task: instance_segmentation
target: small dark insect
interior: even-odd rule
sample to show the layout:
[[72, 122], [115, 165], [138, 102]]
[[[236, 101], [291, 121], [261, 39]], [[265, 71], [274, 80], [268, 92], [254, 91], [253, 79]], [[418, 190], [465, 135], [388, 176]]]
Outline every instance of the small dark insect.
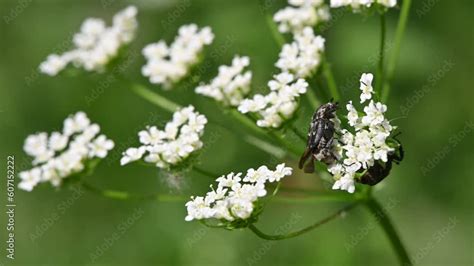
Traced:
[[403, 159], [404, 155], [404, 151], [400, 143], [398, 154], [395, 152], [388, 154], [387, 158], [387, 162], [383, 164], [381, 162], [377, 162], [371, 167], [367, 171], [360, 179], [358, 182], [364, 184], [374, 186], [388, 176], [391, 170], [392, 166], [392, 162], [399, 164]]
[[299, 167], [301, 170], [309, 157], [311, 157], [310, 161], [304, 166], [304, 172], [309, 173], [314, 173], [314, 159], [330, 164], [335, 158], [331, 151], [331, 148], [335, 131], [334, 124], [331, 119], [335, 117], [335, 112], [338, 107], [338, 103], [329, 102], [329, 103], [323, 105], [318, 108], [313, 115], [308, 134], [307, 146], [299, 162]]

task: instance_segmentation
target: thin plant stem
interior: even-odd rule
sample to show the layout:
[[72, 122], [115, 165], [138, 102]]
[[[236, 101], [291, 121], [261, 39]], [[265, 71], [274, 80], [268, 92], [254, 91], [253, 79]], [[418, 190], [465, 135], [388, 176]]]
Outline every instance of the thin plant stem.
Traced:
[[143, 98], [160, 107], [172, 113], [176, 111], [177, 111], [177, 109], [181, 108], [181, 106], [173, 102], [162, 96], [157, 93], [150, 90], [144, 86], [140, 84], [134, 84], [130, 87], [133, 92], [134, 92]]
[[411, 0], [404, 0], [402, 6], [395, 35], [394, 42], [393, 50], [388, 61], [387, 66], [386, 76], [381, 95], [382, 101], [386, 102], [390, 93], [391, 86], [390, 85], [391, 80], [392, 80], [397, 63], [400, 51], [401, 43], [403, 38], [407, 23], [411, 5]]
[[284, 45], [285, 41], [284, 37], [282, 36], [278, 30], [276, 25], [271, 15], [267, 14], [265, 16], [267, 26], [271, 32], [273, 38], [275, 42], [278, 46], [278, 48], [280, 48]]
[[249, 229], [254, 233], [261, 238], [268, 240], [281, 240], [295, 237], [310, 231], [341, 216], [344, 212], [346, 212], [355, 207], [358, 203], [359, 202], [355, 202], [351, 204], [350, 204], [327, 217], [311, 225], [300, 230], [289, 233], [276, 235], [269, 235], [261, 231], [253, 224], [249, 225]]
[[330, 63], [325, 59], [323, 59], [322, 66], [322, 71], [328, 85], [329, 90], [332, 97], [334, 101], [338, 101], [340, 99], [340, 95], [336, 84], [334, 76], [331, 69]]
[[192, 170], [196, 171], [196, 172], [206, 176], [213, 179], [217, 179], [219, 175], [216, 174], [201, 168], [196, 166], [192, 166]]
[[398, 258], [401, 265], [406, 266], [412, 265], [412, 264], [406, 249], [403, 244], [388, 215], [381, 206], [373, 197], [370, 197], [365, 201], [365, 205], [369, 210], [376, 218], [376, 219], [383, 229], [390, 241], [392, 246], [396, 252]]
[[380, 14], [380, 24], [381, 32], [379, 52], [377, 75], [376, 92], [380, 95], [382, 87], [383, 87], [384, 79], [384, 57], [385, 51], [386, 29], [386, 24], [385, 13], [381, 13], [383, 14]]
[[307, 140], [307, 136], [306, 138], [305, 134], [301, 133], [297, 127], [293, 124], [292, 123], [291, 128], [295, 135], [297, 135], [297, 137], [301, 139], [303, 142], [304, 143], [306, 144]]
[[307, 98], [312, 108], [315, 109], [321, 105], [320, 101], [317, 98], [314, 92], [311, 88], [308, 88], [307, 91]]

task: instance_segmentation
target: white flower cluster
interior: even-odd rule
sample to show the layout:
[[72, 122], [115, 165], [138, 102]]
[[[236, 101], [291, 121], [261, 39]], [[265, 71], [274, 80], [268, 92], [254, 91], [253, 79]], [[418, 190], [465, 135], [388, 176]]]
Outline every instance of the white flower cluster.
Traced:
[[372, 4], [378, 4], [386, 7], [389, 8], [396, 6], [397, 2], [397, 0], [331, 0], [330, 3], [330, 7], [332, 8], [336, 8], [344, 6], [350, 6], [356, 11], [360, 10], [363, 7], [368, 8], [372, 6]]
[[245, 68], [248, 67], [250, 62], [248, 57], [244, 56], [235, 56], [232, 61], [232, 66], [227, 66], [223, 65], [219, 67], [217, 76], [207, 85], [201, 85], [196, 88], [195, 92], [212, 98], [227, 105], [234, 106], [238, 106], [242, 100], [249, 92], [252, 75], [251, 71], [245, 71]]
[[324, 0], [288, 0], [290, 6], [280, 10], [276, 13], [275, 13], [273, 18], [276, 23], [277, 21], [279, 31], [283, 33], [290, 32], [295, 34], [303, 30], [306, 26], [312, 27], [321, 22], [330, 20], [330, 15], [328, 6], [324, 4]]
[[333, 189], [340, 189], [353, 193], [355, 189], [354, 180], [356, 172], [360, 172], [369, 169], [378, 159], [386, 163], [388, 154], [395, 150], [388, 146], [386, 141], [394, 128], [390, 124], [390, 123], [385, 117], [387, 106], [379, 102], [375, 102], [371, 99], [373, 92], [372, 84], [373, 74], [363, 74], [360, 81], [361, 99], [361, 104], [370, 99], [369, 104], [364, 107], [364, 115], [361, 117], [351, 102], [346, 106], [348, 113], [347, 117], [349, 125], [353, 128], [353, 133], [345, 129], [339, 130], [341, 137], [334, 143], [334, 149], [339, 157], [337, 162], [329, 166], [328, 170], [333, 176], [336, 181], [333, 186]]
[[162, 39], [158, 42], [147, 45], [142, 52], [148, 62], [142, 68], [142, 74], [149, 79], [151, 83], [163, 85], [167, 89], [171, 88], [172, 84], [177, 82], [187, 75], [191, 67], [199, 61], [199, 56], [205, 45], [210, 45], [215, 37], [210, 27], [205, 27], [200, 30], [196, 24], [190, 24], [179, 27], [179, 34], [175, 39], [173, 43], [169, 46]]
[[279, 59], [276, 63], [276, 66], [284, 72], [289, 72], [301, 78], [309, 77], [317, 68], [320, 64], [321, 60], [321, 55], [324, 51], [325, 45], [325, 39], [319, 35], [315, 36], [312, 28], [306, 27], [299, 33], [295, 34], [295, 40], [291, 43], [284, 45], [279, 55]]
[[129, 148], [124, 152], [120, 162], [123, 165], [139, 160], [143, 157], [146, 163], [151, 163], [160, 168], [166, 168], [171, 165], [175, 165], [187, 158], [193, 152], [201, 148], [203, 144], [200, 139], [203, 133], [207, 120], [205, 116], [195, 112], [193, 105], [176, 111], [173, 115], [173, 119], [165, 125], [164, 130], [160, 130], [155, 126], [148, 127], [147, 129], [139, 132], [139, 140], [142, 145], [137, 148]]
[[217, 178], [218, 185], [215, 191], [211, 184], [212, 191], [208, 192], [205, 197], [191, 197], [192, 200], [186, 203], [188, 213], [184, 220], [188, 221], [206, 219], [216, 219], [230, 221], [241, 219], [246, 219], [251, 216], [258, 198], [263, 197], [267, 194], [265, 187], [265, 182], [277, 182], [286, 176], [291, 175], [292, 171], [291, 167], [285, 167], [285, 164], [279, 164], [274, 171], [269, 170], [266, 166], [260, 166], [257, 170], [253, 169], [249, 169], [243, 178], [241, 173], [231, 173]]
[[100, 127], [96, 124], [92, 124], [84, 112], [79, 112], [65, 119], [62, 132], [54, 132], [48, 137], [47, 133], [40, 133], [28, 136], [25, 142], [24, 147], [25, 152], [34, 158], [33, 162], [34, 168], [26, 171], [20, 172], [19, 176], [22, 181], [18, 184], [19, 188], [30, 192], [38, 183], [48, 181], [54, 186], [59, 186], [64, 178], [84, 170], [87, 160], [95, 158], [105, 158], [107, 154], [114, 146], [114, 142], [106, 138], [105, 135], [98, 135], [100, 131]]
[[298, 104], [297, 100], [300, 95], [306, 93], [308, 83], [303, 79], [295, 79], [295, 76], [286, 72], [284, 72], [274, 76], [274, 80], [268, 82], [271, 92], [266, 95], [257, 94], [251, 99], [246, 99], [241, 102], [238, 109], [241, 113], [256, 112], [262, 117], [257, 122], [258, 127], [272, 127], [277, 128], [287, 119], [291, 117], [296, 109]]
[[41, 72], [54, 77], [70, 63], [77, 67], [81, 67], [88, 71], [102, 71], [107, 64], [112, 58], [116, 57], [120, 48], [125, 44], [131, 42], [134, 37], [138, 24], [136, 18], [137, 10], [135, 6], [130, 6], [116, 14], [113, 18], [113, 25], [107, 28], [105, 23], [102, 19], [94, 18], [88, 18], [82, 24], [80, 32], [75, 34], [73, 40], [75, 48], [60, 55], [56, 54], [49, 55], [46, 61], [42, 62], [39, 67]]

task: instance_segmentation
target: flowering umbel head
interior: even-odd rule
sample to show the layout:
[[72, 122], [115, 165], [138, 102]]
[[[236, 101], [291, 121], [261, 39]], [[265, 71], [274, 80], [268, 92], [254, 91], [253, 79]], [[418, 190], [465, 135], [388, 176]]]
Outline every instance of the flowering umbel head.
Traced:
[[335, 181], [332, 189], [338, 189], [345, 190], [351, 193], [355, 192], [355, 182], [359, 182], [364, 184], [375, 185], [388, 175], [392, 166], [392, 162], [398, 163], [403, 157], [403, 151], [399, 142], [394, 138], [393, 134], [394, 128], [385, 116], [387, 106], [380, 102], [376, 102], [372, 99], [374, 92], [372, 85], [373, 75], [369, 73], [363, 74], [360, 80], [360, 88], [361, 92], [360, 99], [361, 104], [370, 101], [364, 108], [364, 113], [360, 114], [354, 106], [351, 100], [346, 106], [347, 112], [347, 127], [343, 128], [340, 121], [337, 117], [333, 119], [333, 124], [335, 129], [335, 133], [332, 140], [332, 156], [336, 159], [328, 162], [328, 171], [332, 174]]
[[392, 8], [396, 6], [397, 2], [397, 0], [331, 0], [330, 3], [330, 7], [332, 8], [336, 8], [346, 6], [351, 7], [354, 12], [359, 12], [364, 9], [367, 9], [373, 6], [379, 6], [385, 8]]
[[123, 165], [139, 160], [143, 157], [145, 162], [152, 164], [160, 168], [168, 168], [178, 164], [190, 156], [194, 152], [204, 146], [200, 139], [204, 131], [207, 120], [205, 116], [195, 111], [193, 106], [189, 106], [176, 111], [173, 115], [173, 119], [165, 125], [164, 130], [160, 130], [155, 126], [150, 126], [145, 130], [139, 132], [138, 134], [141, 146], [127, 149], [123, 154], [120, 163]]
[[109, 62], [118, 55], [120, 48], [133, 40], [138, 24], [136, 18], [137, 10], [135, 6], [130, 6], [121, 11], [114, 16], [112, 26], [108, 27], [102, 19], [94, 18], [87, 18], [82, 24], [80, 32], [75, 34], [73, 40], [75, 48], [60, 55], [56, 54], [49, 55], [46, 61], [42, 62], [39, 67], [41, 72], [51, 76], [55, 76], [66, 67], [70, 63], [77, 67], [81, 67], [87, 71], [102, 71]]
[[24, 171], [19, 174], [21, 181], [18, 185], [20, 189], [31, 191], [38, 183], [45, 182], [49, 182], [54, 186], [59, 186], [65, 178], [81, 173], [88, 168], [91, 169], [97, 161], [93, 159], [101, 159], [106, 157], [108, 153], [114, 146], [114, 142], [110, 140], [104, 135], [99, 135], [100, 131], [100, 127], [96, 124], [92, 124], [84, 112], [79, 112], [70, 116], [65, 120], [62, 132], [54, 132], [49, 135], [43, 132], [28, 136], [24, 145], [24, 149], [27, 154], [33, 157], [33, 164], [35, 167], [30, 170]]
[[287, 2], [291, 5], [285, 8], [278, 11], [273, 17], [274, 21], [278, 24], [278, 30], [283, 33], [290, 32], [294, 34], [301, 32], [305, 27], [313, 27], [318, 24], [322, 22], [328, 21], [330, 19], [330, 15], [328, 6], [324, 4], [324, 0], [290, 0]]
[[212, 43], [214, 36], [210, 27], [204, 27], [200, 29], [196, 24], [190, 24], [181, 26], [173, 43], [169, 46], [162, 40], [156, 43], [150, 44], [143, 48], [142, 52], [148, 62], [142, 68], [142, 74], [149, 79], [150, 83], [163, 85], [163, 89], [170, 89], [172, 85], [183, 79], [189, 72], [192, 66], [199, 62], [199, 57], [204, 47]]
[[191, 201], [186, 203], [187, 211], [186, 221], [201, 220], [205, 223], [211, 222], [215, 225], [229, 229], [243, 227], [255, 222], [262, 209], [261, 202], [258, 200], [268, 194], [265, 187], [266, 183], [278, 182], [286, 176], [291, 175], [293, 169], [280, 163], [273, 172], [265, 166], [261, 166], [257, 169], [248, 169], [246, 174], [238, 173], [231, 173], [222, 176], [216, 179], [217, 185], [216, 189], [211, 185], [211, 191], [206, 194], [206, 196], [191, 197]]

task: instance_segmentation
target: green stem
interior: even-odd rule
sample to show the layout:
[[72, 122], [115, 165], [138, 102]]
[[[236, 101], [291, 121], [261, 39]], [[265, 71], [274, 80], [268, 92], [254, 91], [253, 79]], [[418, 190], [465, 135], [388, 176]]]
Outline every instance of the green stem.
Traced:
[[182, 196], [174, 195], [155, 194], [143, 195], [132, 194], [128, 192], [115, 190], [104, 189], [98, 188], [85, 182], [81, 182], [80, 185], [87, 190], [101, 196], [112, 199], [117, 200], [157, 200], [161, 202], [179, 202], [188, 200]]
[[192, 166], [192, 170], [196, 171], [196, 172], [206, 176], [215, 180], [216, 179], [220, 176], [216, 174], [209, 171], [208, 171], [196, 166]]
[[334, 78], [331, 68], [330, 64], [328, 63], [326, 59], [323, 59], [322, 66], [323, 74], [326, 79], [331, 95], [334, 101], [338, 101], [340, 99], [340, 95]]
[[312, 108], [314, 109], [318, 108], [321, 104], [317, 98], [314, 92], [311, 88], [308, 88], [307, 93], [307, 98]]
[[379, 96], [381, 92], [381, 88], [383, 87], [384, 79], [384, 68], [383, 70], [384, 64], [385, 45], [386, 35], [386, 24], [385, 13], [381, 13], [380, 16], [381, 37], [380, 39], [379, 58], [377, 73], [376, 92]]
[[295, 135], [297, 135], [303, 142], [304, 143], [306, 144], [307, 140], [307, 136], [306, 138], [305, 134], [301, 133], [297, 127], [293, 124], [292, 123], [291, 128]]
[[274, 21], [273, 22], [273, 18], [271, 15], [267, 14], [268, 15], [265, 15], [266, 22], [268, 27], [271, 32], [272, 36], [279, 48], [280, 48], [285, 44], [285, 40], [278, 30], [276, 25]]
[[395, 36], [393, 50], [389, 59], [387, 66], [386, 77], [385, 82], [383, 86], [382, 97], [382, 101], [385, 102], [388, 98], [390, 91], [390, 83], [393, 76], [394, 72], [400, 52], [400, 48], [403, 37], [406, 27], [410, 10], [411, 4], [411, 0], [404, 0], [403, 2], [401, 11], [396, 31]]
[[285, 234], [275, 235], [269, 235], [264, 233], [257, 228], [253, 224], [249, 225], [249, 229], [254, 233], [261, 238], [268, 240], [279, 240], [286, 239], [298, 236], [314, 229], [320, 226], [341, 216], [341, 214], [347, 211], [348, 211], [356, 206], [358, 202], [355, 202], [339, 210], [333, 214], [309, 226], [297, 231]]
[[390, 219], [387, 214], [382, 207], [373, 197], [369, 197], [365, 203], [365, 205], [371, 212], [376, 218], [378, 222], [382, 227], [390, 241], [397, 254], [400, 264], [400, 265], [407, 266], [412, 265], [408, 254], [406, 249], [402, 243], [400, 238], [397, 233]]
[[144, 86], [140, 84], [134, 84], [131, 86], [131, 90], [143, 98], [156, 105], [172, 113], [174, 113], [178, 109], [182, 107], [180, 105], [169, 100], [155, 92], [152, 91]]

